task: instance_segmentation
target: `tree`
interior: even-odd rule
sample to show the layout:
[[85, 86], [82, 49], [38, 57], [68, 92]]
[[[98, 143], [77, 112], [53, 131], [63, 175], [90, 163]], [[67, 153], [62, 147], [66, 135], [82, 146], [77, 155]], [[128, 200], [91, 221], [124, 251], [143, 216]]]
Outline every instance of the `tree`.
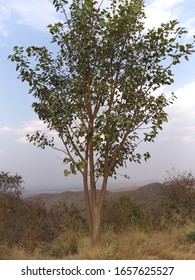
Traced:
[[[10, 235], [14, 234], [14, 229], [15, 229], [18, 222], [16, 222], [16, 217], [15, 212], [17, 212], [20, 207], [21, 201], [22, 201], [20, 198], [23, 192], [23, 188], [22, 186], [23, 180], [21, 176], [17, 174], [12, 176], [9, 172], [5, 172], [1, 171], [0, 174], [0, 239], [2, 238], [6, 240], [9, 239]], [[20, 217], [24, 217], [21, 214]], [[21, 232], [21, 228], [20, 226], [20, 230]]]
[[9, 172], [5, 172], [1, 171], [0, 174], [0, 195], [2, 196], [9, 195], [13, 195], [17, 197], [19, 197], [22, 195], [23, 191], [24, 188], [21, 186], [23, 182], [23, 180], [21, 176], [17, 174], [15, 175], [10, 175]]
[[194, 219], [195, 207], [195, 179], [191, 172], [185, 171], [181, 173], [180, 172], [176, 172], [174, 168], [173, 167], [172, 171], [168, 171], [167, 174], [167, 178], [165, 178], [165, 183], [164, 181], [165, 189], [165, 194], [161, 204], [164, 209], [165, 214], [168, 218], [170, 222], [173, 220], [173, 213], [177, 214], [179, 219], [184, 222], [185, 222], [191, 219], [193, 220]]
[[[55, 138], [50, 139], [39, 131], [27, 138], [42, 149], [48, 146], [63, 152], [65, 156], [64, 161], [69, 167], [65, 171], [65, 175], [81, 173], [83, 180], [88, 225], [92, 244], [96, 244], [99, 239], [100, 231], [100, 217], [106, 193], [108, 178], [116, 175], [117, 168], [124, 166], [128, 160], [140, 163], [143, 157], [146, 161], [150, 156], [148, 152], [141, 154], [136, 151], [140, 141], [153, 142], [163, 124], [167, 119], [165, 108], [174, 102], [175, 96], [168, 98], [162, 93], [157, 95], [155, 91], [165, 85], [170, 85], [174, 82], [173, 77], [172, 66], [178, 64], [183, 56], [187, 60], [193, 51], [194, 43], [183, 45], [180, 41], [181, 37], [187, 32], [184, 28], [178, 26], [178, 21], [173, 20], [155, 29], [146, 30], [144, 26], [144, 0], [113, 0], [108, 8], [103, 8], [103, 1], [100, 3], [95, 0], [73, 0], [69, 6], [67, 0], [54, 0], [53, 3], [56, 9], [64, 15], [64, 21], [48, 26], [50, 32], [52, 36], [52, 43], [57, 44], [58, 48], [55, 53], [50, 51], [45, 47], [38, 47], [32, 46], [27, 48], [15, 46], [13, 55], [8, 56], [10, 60], [16, 62], [16, 69], [19, 73], [19, 78], [29, 84], [30, 88], [29, 92], [37, 99], [32, 105], [39, 118], [45, 122], [50, 130], [56, 130], [63, 147], [56, 146]], [[97, 195], [97, 181], [101, 182], [100, 195]]]

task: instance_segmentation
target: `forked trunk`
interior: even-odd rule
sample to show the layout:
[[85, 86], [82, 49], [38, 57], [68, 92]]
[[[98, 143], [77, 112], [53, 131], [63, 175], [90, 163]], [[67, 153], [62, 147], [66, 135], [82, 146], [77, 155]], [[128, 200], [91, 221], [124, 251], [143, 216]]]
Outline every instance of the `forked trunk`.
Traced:
[[105, 198], [106, 193], [107, 183], [108, 176], [105, 176], [103, 182], [99, 198], [97, 200], [96, 193], [96, 186], [92, 189], [91, 187], [91, 200], [90, 198], [90, 194], [88, 186], [87, 177], [87, 171], [83, 177], [84, 179], [84, 191], [86, 210], [86, 215], [90, 238], [91, 242], [91, 246], [95, 246], [100, 242], [101, 232], [101, 213], [103, 206], [103, 205]]

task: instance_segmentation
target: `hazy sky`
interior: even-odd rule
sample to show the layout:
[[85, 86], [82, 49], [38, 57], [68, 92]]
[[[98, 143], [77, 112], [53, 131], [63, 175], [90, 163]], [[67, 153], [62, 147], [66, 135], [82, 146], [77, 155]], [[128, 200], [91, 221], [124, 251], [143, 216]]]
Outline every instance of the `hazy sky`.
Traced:
[[[25, 183], [25, 188], [37, 188], [65, 186], [64, 188], [82, 185], [81, 177], [72, 176], [67, 178], [63, 175], [64, 166], [61, 159], [62, 155], [50, 149], [41, 150], [26, 142], [25, 135], [43, 127], [42, 123], [38, 119], [31, 106], [33, 98], [28, 94], [28, 86], [17, 79], [17, 73], [15, 70], [15, 64], [6, 59], [12, 52], [14, 45], [25, 46], [33, 45], [38, 46], [49, 45], [51, 38], [46, 26], [51, 23], [59, 21], [59, 15], [56, 13], [51, 0], [0, 0], [0, 111], [0, 171], [9, 171], [13, 174], [18, 173], [23, 176]], [[137, 181], [158, 180], [162, 180], [166, 175], [166, 170], [170, 170], [173, 167], [179, 171], [190, 170], [195, 176], [195, 54], [190, 57], [190, 63], [183, 60], [181, 64], [175, 67], [174, 71], [175, 75], [175, 81], [174, 85], [166, 89], [166, 91], [174, 91], [178, 98], [176, 102], [168, 109], [169, 117], [169, 122], [163, 126], [163, 130], [153, 144], [144, 144], [140, 145], [140, 151], [149, 151], [152, 157], [148, 162], [141, 165], [133, 164], [129, 164], [126, 173], [131, 177], [131, 181], [125, 181], [126, 185]], [[179, 19], [181, 25], [187, 28], [189, 32], [184, 41], [192, 42], [192, 34], [195, 34], [195, 0], [148, 0], [146, 9], [147, 19], [146, 23], [148, 27], [158, 26], [161, 22], [165, 22], [171, 19]], [[119, 176], [118, 183], [123, 180]]]

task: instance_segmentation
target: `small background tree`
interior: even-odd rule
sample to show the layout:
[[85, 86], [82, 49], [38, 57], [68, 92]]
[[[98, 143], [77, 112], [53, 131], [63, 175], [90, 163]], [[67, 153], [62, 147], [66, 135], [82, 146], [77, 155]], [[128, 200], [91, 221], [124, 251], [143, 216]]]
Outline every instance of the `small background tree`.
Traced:
[[21, 176], [17, 174], [16, 175], [12, 175], [8, 172], [2, 172], [4, 171], [0, 172], [0, 227], [1, 231], [4, 235], [4, 240], [9, 240], [12, 234], [17, 223], [16, 215], [12, 214], [18, 212], [19, 209], [21, 204], [20, 203], [20, 198], [24, 190], [22, 184], [23, 184], [23, 180]]
[[174, 170], [167, 172], [167, 177], [165, 180], [165, 194], [164, 198], [161, 203], [159, 209], [161, 209], [161, 214], [163, 215], [166, 226], [174, 225], [176, 226], [180, 226], [190, 221], [193, 222], [195, 221], [194, 216], [195, 218], [195, 179], [191, 172], [185, 171], [181, 173]]
[[[192, 54], [194, 42], [184, 45], [179, 40], [186, 32], [185, 28], [179, 27], [175, 19], [158, 27], [146, 31], [144, 24], [144, 0], [113, 0], [107, 8], [103, 8], [103, 1], [100, 3], [94, 0], [73, 0], [69, 6], [67, 0], [54, 0], [53, 3], [56, 9], [64, 15], [64, 21], [48, 26], [52, 37], [52, 43], [56, 44], [58, 48], [55, 55], [45, 47], [14, 47], [14, 54], [8, 57], [16, 63], [16, 68], [19, 72], [19, 78], [29, 84], [30, 88], [29, 92], [37, 99], [32, 105], [39, 118], [45, 122], [50, 130], [55, 130], [63, 147], [57, 146], [54, 138], [50, 139], [39, 131], [27, 138], [41, 148], [49, 146], [64, 153], [64, 163], [70, 167], [65, 170], [65, 175], [81, 173], [83, 180], [87, 219], [92, 244], [97, 244], [100, 234], [100, 220], [102, 208], [105, 200], [108, 178], [112, 176], [116, 177], [116, 170], [120, 167], [125, 166], [127, 161], [140, 163], [142, 158], [146, 160], [150, 157], [149, 153], [140, 154], [137, 150], [139, 143], [143, 141], [153, 142], [162, 126], [163, 122], [167, 121], [166, 107], [173, 103], [175, 96], [167, 97], [162, 93], [155, 95], [155, 91], [165, 85], [170, 85], [174, 82], [171, 67], [179, 63], [183, 56], [188, 61], [188, 56]], [[101, 181], [100, 192], [97, 196], [97, 181]]]
[[[14, 175], [10, 175], [9, 172], [5, 172], [1, 171], [0, 174], [0, 195], [3, 196], [7, 195], [11, 195], [19, 197], [22, 195], [24, 189], [22, 185], [23, 181], [22, 176], [18, 175], [19, 174]], [[2, 203], [2, 200], [1, 201]]]

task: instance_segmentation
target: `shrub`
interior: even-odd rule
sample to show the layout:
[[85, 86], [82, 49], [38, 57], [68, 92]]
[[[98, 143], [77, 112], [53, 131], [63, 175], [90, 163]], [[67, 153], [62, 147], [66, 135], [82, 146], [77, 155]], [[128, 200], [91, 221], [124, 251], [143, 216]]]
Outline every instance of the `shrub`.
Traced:
[[168, 178], [166, 179], [164, 184], [165, 188], [165, 193], [164, 197], [159, 205], [159, 210], [161, 211], [161, 215], [165, 221], [164, 225], [174, 226], [178, 227], [183, 225], [190, 221], [194, 221], [195, 213], [195, 192], [194, 188], [195, 184], [195, 178], [193, 177], [191, 172], [186, 171], [182, 173], [176, 173], [173, 168], [173, 172], [168, 172]]
[[103, 226], [109, 226], [113, 228], [113, 230], [117, 232], [123, 230], [128, 227], [142, 227], [145, 225], [144, 216], [142, 211], [139, 205], [131, 200], [129, 197], [123, 196], [117, 201], [113, 202], [108, 205], [106, 205], [103, 211]]
[[34, 248], [36, 246], [30, 245], [31, 241], [35, 239], [36, 235], [36, 243], [43, 242], [51, 242], [59, 236], [61, 232], [62, 232], [68, 228], [69, 229], [78, 231], [80, 230], [84, 230], [85, 226], [83, 219], [79, 215], [75, 210], [73, 211], [64, 206], [58, 209], [53, 209], [47, 210], [42, 206], [24, 201], [23, 199], [10, 196], [9, 198], [7, 197], [0, 214], [0, 224], [2, 224], [4, 231], [5, 240], [9, 245], [16, 244], [23, 244], [26, 248], [30, 247]]
[[191, 242], [192, 243], [194, 243], [195, 241], [195, 232], [191, 232], [187, 234], [186, 235], [187, 240]]
[[52, 257], [58, 258], [62, 258], [64, 256], [77, 254], [78, 252], [78, 237], [75, 232], [68, 231], [59, 235], [52, 243], [43, 245], [41, 251], [41, 253], [48, 255]]

